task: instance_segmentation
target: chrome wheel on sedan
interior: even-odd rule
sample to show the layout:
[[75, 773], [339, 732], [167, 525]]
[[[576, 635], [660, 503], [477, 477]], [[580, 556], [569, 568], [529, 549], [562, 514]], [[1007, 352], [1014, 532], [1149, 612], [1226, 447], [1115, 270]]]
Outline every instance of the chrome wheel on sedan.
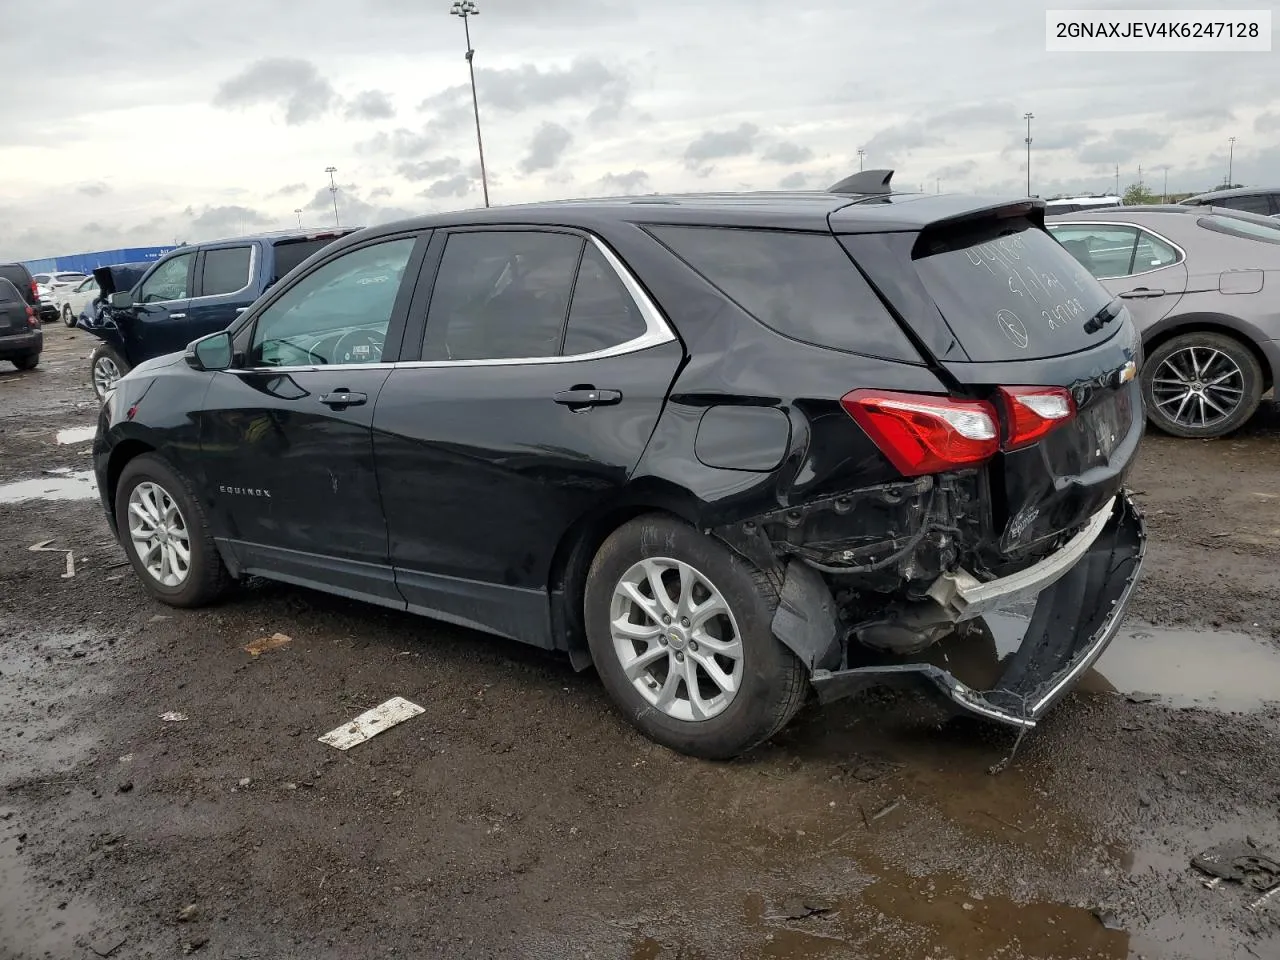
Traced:
[[1169, 356], [1160, 363], [1153, 377], [1153, 397], [1158, 408], [1176, 424], [1197, 429], [1210, 428], [1228, 419], [1239, 405], [1244, 395], [1244, 375], [1241, 369], [1225, 352], [1209, 347], [1189, 346]]
[[704, 574], [686, 562], [657, 556], [634, 564], [623, 576], [614, 591], [610, 620], [614, 650], [626, 675], [643, 698], [665, 714], [678, 720], [695, 721], [710, 719], [726, 709], [740, 689], [743, 669], [743, 646], [736, 622], [725, 598]]
[[172, 588], [181, 586], [189, 576], [191, 563], [191, 544], [186, 522], [176, 501], [164, 488], [153, 482], [148, 481], [137, 484], [128, 499], [129, 537], [144, 569], [160, 585]]

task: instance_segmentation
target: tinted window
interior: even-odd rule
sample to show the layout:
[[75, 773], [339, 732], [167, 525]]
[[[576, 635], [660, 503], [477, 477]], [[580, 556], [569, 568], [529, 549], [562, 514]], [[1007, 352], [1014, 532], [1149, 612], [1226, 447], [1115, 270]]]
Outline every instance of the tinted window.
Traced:
[[1084, 325], [1112, 301], [1111, 295], [1047, 233], [1028, 224], [1015, 226], [1019, 221], [1000, 221], [990, 225], [925, 235], [916, 244], [915, 263], [919, 276], [961, 345], [975, 362], [1041, 358], [1080, 351], [1109, 338], [1122, 325], [1115, 321], [1087, 331]]
[[1096, 278], [1121, 277], [1133, 272], [1132, 266], [1139, 232], [1137, 228], [1122, 226], [1108, 226], [1093, 224], [1079, 225], [1055, 225], [1050, 228], [1053, 235], [1071, 255]]
[[84, 274], [71, 272], [59, 273], [54, 276], [55, 283], [66, 284], [75, 283], [84, 279]]
[[97, 289], [97, 281], [92, 277], [88, 277], [75, 288], [75, 292], [82, 293]]
[[1240, 218], [1214, 215], [1199, 218], [1196, 223], [1205, 229], [1234, 236], [1274, 243], [1280, 243], [1280, 225], [1256, 222]]
[[32, 276], [34, 281], [39, 284], [48, 284], [52, 277], [48, 274], [36, 274]]
[[422, 358], [440, 360], [539, 358], [559, 355], [573, 281], [585, 245], [578, 236], [530, 231], [510, 232], [455, 233], [448, 238], [429, 308]]
[[141, 286], [137, 300], [144, 303], [184, 299], [190, 296], [188, 281], [189, 270], [194, 257], [193, 252], [175, 257], [160, 264]]
[[208, 296], [233, 293], [242, 289], [248, 284], [251, 253], [251, 248], [247, 246], [206, 250], [203, 267], [201, 295]]
[[257, 318], [250, 356], [252, 366], [301, 366], [379, 362], [382, 358], [386, 333], [407, 263], [412, 254], [415, 238], [403, 238], [349, 251], [306, 275], [286, 291]]
[[697, 227], [661, 227], [651, 230], [664, 244], [757, 320], [784, 336], [811, 344], [856, 353], [897, 358], [914, 356], [909, 342], [833, 236], [772, 231]]
[[5, 302], [22, 301], [23, 299], [17, 287], [8, 280], [0, 276], [0, 302]]
[[314, 253], [340, 238], [335, 236], [313, 239], [281, 242], [275, 245], [274, 250], [275, 261], [274, 278], [278, 280], [286, 275]]
[[623, 284], [617, 273], [594, 245], [587, 244], [573, 292], [563, 350], [565, 356], [586, 354], [620, 345], [644, 335], [645, 321], [635, 301]]
[[0, 266], [0, 278], [6, 279], [18, 289], [25, 299], [33, 300], [34, 296], [30, 287], [31, 279], [25, 268], [20, 265], [11, 264]]
[[1265, 194], [1256, 194], [1254, 195], [1242, 195], [1223, 198], [1216, 201], [1214, 205], [1255, 214], [1268, 215], [1272, 214], [1272, 207], [1269, 196]]

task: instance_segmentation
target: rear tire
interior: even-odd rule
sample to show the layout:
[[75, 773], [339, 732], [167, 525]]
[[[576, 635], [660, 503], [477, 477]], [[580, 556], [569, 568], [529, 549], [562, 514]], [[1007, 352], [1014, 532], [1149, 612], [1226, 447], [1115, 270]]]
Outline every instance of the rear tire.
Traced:
[[75, 327], [75, 317], [69, 304], [64, 304], [62, 308], [62, 318], [65, 325], [70, 328]]
[[91, 353], [91, 383], [100, 401], [105, 400], [106, 395], [117, 380], [128, 372], [129, 365], [116, 349], [108, 344], [102, 343]]
[[39, 363], [40, 357], [39, 353], [30, 354], [15, 358], [11, 361], [18, 370], [27, 371], [35, 369]]
[[130, 562], [146, 590], [156, 599], [173, 607], [190, 608], [209, 604], [223, 596], [230, 585], [230, 577], [215, 546], [204, 510], [187, 481], [169, 463], [156, 454], [143, 454], [130, 461], [122, 472], [115, 495], [115, 513], [119, 537]]
[[[804, 665], [772, 634], [771, 623], [778, 602], [776, 586], [761, 571], [714, 539], [671, 517], [652, 513], [621, 526], [601, 545], [588, 573], [584, 610], [588, 641], [599, 676], [621, 714], [650, 739], [683, 753], [710, 759], [729, 759], [770, 738], [787, 724], [804, 701], [808, 688]], [[698, 693], [690, 695], [690, 676]]]
[[1152, 351], [1144, 364], [1141, 381], [1149, 422], [1160, 431], [1175, 437], [1209, 439], [1224, 436], [1240, 428], [1257, 411], [1263, 390], [1263, 374], [1257, 358], [1247, 346], [1232, 336], [1210, 332], [1193, 332], [1174, 337]]

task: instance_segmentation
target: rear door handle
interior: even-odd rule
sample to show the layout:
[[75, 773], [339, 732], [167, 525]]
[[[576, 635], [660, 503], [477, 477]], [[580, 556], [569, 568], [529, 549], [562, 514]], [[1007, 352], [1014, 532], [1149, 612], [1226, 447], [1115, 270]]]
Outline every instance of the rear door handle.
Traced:
[[336, 409], [362, 405], [367, 402], [367, 394], [358, 392], [351, 392], [343, 387], [323, 395], [318, 399], [321, 403]]
[[184, 312], [174, 312], [169, 315], [171, 319], [181, 319], [186, 317], [188, 315]]
[[606, 389], [599, 389], [589, 386], [583, 386], [561, 391], [553, 396], [556, 403], [573, 408], [586, 408], [617, 404], [622, 400], [622, 393], [616, 390]]
[[1165, 295], [1165, 291], [1161, 289], [1153, 289], [1141, 287], [1119, 293], [1120, 298], [1132, 299], [1151, 298], [1159, 297]]

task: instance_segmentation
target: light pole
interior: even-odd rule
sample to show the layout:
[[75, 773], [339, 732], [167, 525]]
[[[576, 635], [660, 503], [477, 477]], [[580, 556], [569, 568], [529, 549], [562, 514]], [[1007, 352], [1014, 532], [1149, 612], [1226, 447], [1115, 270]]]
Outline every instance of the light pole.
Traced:
[[295, 214], [297, 215], [298, 225], [298, 229], [302, 231], [302, 219], [301, 215], [302, 213], [302, 208], [295, 208]]
[[474, 70], [474, 54], [469, 35], [469, 16], [478, 15], [479, 11], [474, 0], [456, 0], [452, 5], [450, 13], [463, 19], [467, 47], [465, 57], [469, 67], [480, 166], [482, 181], [482, 187], [485, 207], [490, 207], [487, 185], [487, 174], [485, 165]]
[[334, 177], [337, 168], [333, 166], [325, 167], [325, 172], [329, 174], [330, 180], [330, 190], [333, 204], [335, 220], [335, 228], [340, 226], [337, 201], [337, 189]]
[[1233, 184], [1233, 160], [1234, 144], [1236, 140], [1235, 135], [1229, 138], [1229, 161], [1227, 181], [1226, 186], [1230, 188]]
[[1026, 164], [1027, 172], [1026, 176], [1027, 180], [1026, 192], [1028, 197], [1032, 196], [1031, 189], [1031, 146], [1032, 142], [1031, 129], [1031, 122], [1034, 118], [1033, 112], [1025, 112], [1024, 117], [1027, 123], [1027, 134], [1025, 139], [1026, 149]]
[[863, 171], [864, 158], [865, 152], [863, 148], [858, 148], [857, 153], [859, 161], [859, 172]]
[[1165, 163], [1162, 167], [1163, 173], [1163, 182], [1161, 203], [1167, 203], [1167, 184], [1169, 165]]

